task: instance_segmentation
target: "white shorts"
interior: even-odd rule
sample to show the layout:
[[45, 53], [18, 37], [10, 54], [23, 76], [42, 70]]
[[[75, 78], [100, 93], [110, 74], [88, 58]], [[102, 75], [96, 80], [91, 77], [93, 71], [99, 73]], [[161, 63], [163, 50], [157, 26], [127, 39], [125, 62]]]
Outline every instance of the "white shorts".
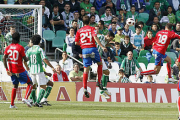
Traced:
[[103, 59], [102, 60], [102, 68], [103, 72], [104, 70], [108, 70], [107, 66]]
[[44, 72], [40, 72], [42, 73], [32, 74], [30, 76], [32, 80], [34, 86], [34, 84], [42, 85], [46, 85], [48, 81], [48, 80], [45, 76]]

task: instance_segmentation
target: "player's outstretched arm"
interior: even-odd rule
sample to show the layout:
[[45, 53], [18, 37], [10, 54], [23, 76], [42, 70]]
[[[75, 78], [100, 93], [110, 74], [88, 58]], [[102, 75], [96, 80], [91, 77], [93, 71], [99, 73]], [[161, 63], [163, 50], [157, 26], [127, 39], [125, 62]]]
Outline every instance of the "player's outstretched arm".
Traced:
[[56, 71], [49, 61], [45, 58], [46, 59], [43, 59], [44, 62], [50, 67], [51, 67], [53, 72], [57, 72]]
[[8, 55], [4, 55], [3, 58], [3, 60], [4, 66], [6, 70], [8, 75], [11, 76], [12, 76], [12, 74], [8, 69], [7, 65], [7, 61]]
[[103, 51], [107, 52], [107, 50], [101, 43], [98, 37], [96, 35], [94, 38], [95, 40], [103, 50]]

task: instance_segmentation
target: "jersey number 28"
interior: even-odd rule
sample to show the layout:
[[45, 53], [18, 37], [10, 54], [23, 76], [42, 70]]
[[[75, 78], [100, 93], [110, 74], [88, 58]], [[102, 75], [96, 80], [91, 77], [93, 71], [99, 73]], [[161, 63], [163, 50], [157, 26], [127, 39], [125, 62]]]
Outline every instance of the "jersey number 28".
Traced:
[[159, 38], [159, 43], [164, 44], [166, 43], [167, 39], [167, 35], [164, 35], [158, 34]]

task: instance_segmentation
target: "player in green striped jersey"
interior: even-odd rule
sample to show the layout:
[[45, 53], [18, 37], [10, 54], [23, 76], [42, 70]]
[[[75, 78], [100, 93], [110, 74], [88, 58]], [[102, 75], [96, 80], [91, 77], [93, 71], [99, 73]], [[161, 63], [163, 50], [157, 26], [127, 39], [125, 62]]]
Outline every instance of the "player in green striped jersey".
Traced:
[[[111, 95], [110, 91], [109, 93], [106, 87], [107, 85], [108, 80], [109, 82], [109, 71], [103, 59], [102, 60], [103, 68], [102, 67], [103, 71], [103, 75], [102, 80], [103, 89], [105, 89], [100, 91], [101, 96], [106, 97], [104, 98], [108, 99], [111, 98], [107, 95]], [[99, 39], [102, 45], [108, 47], [106, 46], [111, 46], [109, 43], [110, 41], [114, 39], [115, 35], [114, 37], [114, 33], [110, 32], [108, 32], [108, 33], [105, 37], [103, 34], [99, 34], [99, 26], [95, 26], [96, 32], [97, 32], [97, 36]], [[101, 47], [96, 43], [100, 56], [102, 55], [103, 51]]]
[[[35, 106], [42, 107], [42, 105], [40, 103], [41, 99], [43, 98], [44, 94], [48, 96], [49, 95], [52, 88], [51, 86], [47, 86], [46, 88], [46, 86], [48, 82], [48, 81], [45, 76], [42, 63], [42, 59], [49, 67], [51, 67], [53, 72], [55, 72], [55, 70], [48, 60], [47, 59], [42, 48], [40, 48], [40, 44], [41, 36], [39, 35], [34, 35], [32, 38], [33, 46], [29, 49], [28, 50], [26, 53], [26, 55], [29, 59], [30, 73], [31, 79], [32, 77], [33, 85], [34, 85], [33, 88], [36, 87], [36, 84], [40, 85], [41, 89], [39, 93], [38, 98], [36, 101]], [[35, 97], [35, 91], [36, 90], [32, 91]]]

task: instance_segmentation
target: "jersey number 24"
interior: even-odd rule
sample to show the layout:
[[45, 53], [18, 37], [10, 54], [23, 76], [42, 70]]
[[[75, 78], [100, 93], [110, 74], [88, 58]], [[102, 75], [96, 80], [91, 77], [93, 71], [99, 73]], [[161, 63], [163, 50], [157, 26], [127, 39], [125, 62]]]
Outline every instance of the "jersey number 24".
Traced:
[[92, 36], [90, 31], [88, 36], [88, 32], [84, 33], [81, 33], [80, 35], [81, 39], [80, 38], [81, 42], [82, 43], [86, 43], [87, 41], [86, 37], [87, 38], [89, 38], [91, 43], [92, 39]]

